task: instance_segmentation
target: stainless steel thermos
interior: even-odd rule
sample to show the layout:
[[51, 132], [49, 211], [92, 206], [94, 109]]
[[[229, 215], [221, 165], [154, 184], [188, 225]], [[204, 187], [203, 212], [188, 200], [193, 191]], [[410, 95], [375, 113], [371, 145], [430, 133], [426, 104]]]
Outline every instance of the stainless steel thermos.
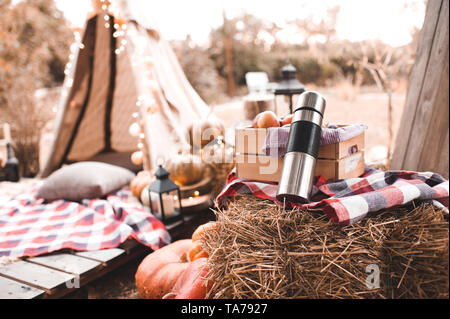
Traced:
[[322, 120], [325, 109], [326, 101], [319, 93], [312, 91], [307, 91], [300, 95], [298, 101], [292, 120], [284, 162], [277, 195], [277, 199], [282, 202], [286, 199], [288, 201], [300, 203], [305, 203], [309, 201], [310, 195], [312, 188], [316, 163], [320, 141]]

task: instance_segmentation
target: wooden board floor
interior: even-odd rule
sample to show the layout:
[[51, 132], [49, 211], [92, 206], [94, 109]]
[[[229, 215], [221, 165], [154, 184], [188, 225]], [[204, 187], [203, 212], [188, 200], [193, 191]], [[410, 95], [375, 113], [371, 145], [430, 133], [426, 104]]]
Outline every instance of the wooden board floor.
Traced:
[[[134, 259], [150, 253], [151, 249], [133, 240], [128, 240], [117, 248], [81, 252], [66, 250], [30, 258], [23, 258], [18, 261], [0, 265], [0, 299], [59, 298], [79, 288]], [[184, 238], [189, 238], [197, 226], [214, 219], [214, 215], [208, 208], [195, 214], [186, 215], [184, 223], [180, 221], [165, 226], [171, 235], [173, 241]]]

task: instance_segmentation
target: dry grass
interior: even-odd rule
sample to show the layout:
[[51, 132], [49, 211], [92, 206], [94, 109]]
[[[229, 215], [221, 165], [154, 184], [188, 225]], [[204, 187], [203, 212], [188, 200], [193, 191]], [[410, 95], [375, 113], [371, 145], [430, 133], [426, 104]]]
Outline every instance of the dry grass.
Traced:
[[[207, 234], [207, 250], [209, 254], [210, 271], [208, 278], [214, 282], [211, 294], [214, 298], [449, 298], [449, 223], [441, 212], [429, 205], [409, 209], [398, 209], [384, 212], [370, 218], [366, 218], [353, 225], [347, 226], [334, 225], [323, 215], [302, 212], [297, 210], [285, 211], [272, 203], [249, 196], [243, 196], [230, 204], [226, 211], [217, 211], [218, 229]], [[380, 271], [379, 289], [366, 286], [366, 280], [372, 271], [369, 265], [376, 265]]]

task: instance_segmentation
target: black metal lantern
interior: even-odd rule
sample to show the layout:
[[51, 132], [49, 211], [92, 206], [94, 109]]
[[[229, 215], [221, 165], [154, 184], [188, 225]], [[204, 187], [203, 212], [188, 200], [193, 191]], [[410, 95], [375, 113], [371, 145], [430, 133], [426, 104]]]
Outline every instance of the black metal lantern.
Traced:
[[149, 205], [151, 213], [158, 218], [164, 223], [169, 223], [180, 219], [184, 221], [181, 202], [181, 194], [179, 186], [174, 183], [169, 177], [169, 172], [160, 165], [159, 166], [155, 173], [156, 180], [148, 186], [149, 198]]
[[277, 110], [276, 99], [276, 95], [283, 95], [289, 98], [289, 106], [290, 114], [294, 113], [293, 112], [293, 96], [301, 94], [305, 91], [305, 87], [298, 81], [296, 76], [297, 72], [296, 68], [287, 60], [285, 65], [282, 69], [282, 80], [278, 84], [274, 91], [275, 97], [275, 111]]

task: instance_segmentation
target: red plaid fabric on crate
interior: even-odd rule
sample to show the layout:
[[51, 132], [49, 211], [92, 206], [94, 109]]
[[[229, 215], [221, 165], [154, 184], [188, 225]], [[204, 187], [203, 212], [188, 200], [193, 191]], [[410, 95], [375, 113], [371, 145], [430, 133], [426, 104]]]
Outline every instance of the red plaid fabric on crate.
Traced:
[[139, 206], [136, 202], [128, 201], [131, 193], [129, 189], [123, 189], [109, 195], [104, 199], [85, 200], [80, 203], [61, 200], [46, 203], [42, 200], [35, 197], [39, 185], [35, 185], [28, 191], [11, 199], [5, 203], [0, 203], [0, 257], [5, 256], [12, 257], [35, 256], [66, 248], [82, 251], [103, 249], [116, 247], [129, 238], [133, 238], [139, 242], [155, 250], [170, 242], [170, 237], [162, 222]]
[[[317, 179], [312, 192], [312, 202], [304, 205], [286, 202], [286, 207], [298, 207], [305, 210], [324, 212], [334, 223], [347, 225], [356, 222], [367, 215], [384, 209], [407, 204], [415, 200], [430, 201], [437, 206], [444, 209], [448, 215], [449, 199], [449, 181], [437, 174], [429, 172], [395, 171], [375, 171], [371, 170], [359, 178], [353, 178], [327, 183], [321, 178]], [[252, 194], [260, 198], [273, 201], [281, 205], [276, 199], [278, 187], [277, 183], [270, 183], [240, 179], [232, 172], [228, 177], [227, 184], [217, 198], [216, 207], [225, 208], [229, 199], [234, 196], [242, 194]]]

